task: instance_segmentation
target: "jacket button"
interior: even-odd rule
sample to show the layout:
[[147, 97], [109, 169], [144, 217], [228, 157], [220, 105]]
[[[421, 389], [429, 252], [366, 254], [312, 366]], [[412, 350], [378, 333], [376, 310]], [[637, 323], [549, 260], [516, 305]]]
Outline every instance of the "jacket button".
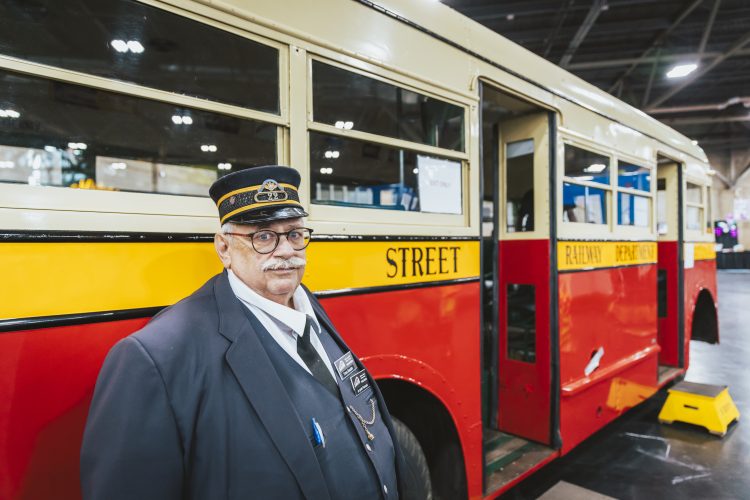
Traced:
[[372, 450], [371, 446], [369, 444], [365, 444], [365, 447], [368, 452], [371, 452]]

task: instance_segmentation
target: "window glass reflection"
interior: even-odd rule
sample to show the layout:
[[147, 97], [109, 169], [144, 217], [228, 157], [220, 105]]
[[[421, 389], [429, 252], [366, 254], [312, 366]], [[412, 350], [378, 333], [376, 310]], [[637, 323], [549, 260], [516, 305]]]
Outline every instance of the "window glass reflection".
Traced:
[[701, 186], [688, 182], [686, 184], [686, 190], [685, 201], [691, 203], [702, 203], [702, 191]]
[[310, 133], [311, 196], [312, 202], [318, 204], [451, 214], [463, 213], [462, 184], [462, 169], [461, 162], [417, 153], [403, 149], [315, 132]]
[[342, 129], [352, 129], [458, 151], [464, 151], [463, 127], [464, 113], [463, 108], [443, 101], [317, 61], [313, 61], [313, 109], [315, 121], [335, 126]]
[[563, 183], [563, 220], [567, 222], [582, 222], [596, 224], [607, 224], [607, 191], [597, 188], [569, 183]]
[[565, 154], [565, 176], [575, 180], [584, 181], [596, 182], [604, 184], [610, 184], [609, 172], [609, 157], [567, 144], [564, 145]]
[[618, 225], [627, 225], [641, 227], [648, 227], [650, 223], [651, 203], [651, 199], [644, 196], [640, 196], [619, 192], [618, 195]]
[[[268, 124], [174, 105], [0, 70], [0, 108], [5, 116], [0, 116], [0, 182], [207, 196], [207, 188], [218, 176], [255, 165], [276, 163], [276, 126]], [[6, 110], [14, 110], [12, 117]]]
[[133, 0], [8, 0], [0, 3], [0, 54], [44, 64], [134, 83], [181, 94], [209, 99], [275, 113], [279, 112], [279, 50]]
[[635, 189], [643, 191], [650, 192], [651, 188], [651, 174], [650, 169], [626, 162], [618, 161], [618, 186], [621, 187]]
[[506, 144], [506, 211], [507, 219], [506, 232], [525, 232], [534, 230], [534, 192], [533, 188], [534, 146], [533, 138]]

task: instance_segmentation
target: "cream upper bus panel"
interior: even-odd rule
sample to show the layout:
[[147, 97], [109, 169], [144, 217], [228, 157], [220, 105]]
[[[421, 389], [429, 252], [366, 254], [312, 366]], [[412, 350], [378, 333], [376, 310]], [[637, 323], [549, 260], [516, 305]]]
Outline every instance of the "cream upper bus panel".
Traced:
[[[330, 50], [354, 58], [353, 62], [360, 61], [364, 70], [369, 63], [397, 70], [404, 74], [454, 92], [462, 92], [467, 98], [471, 96], [468, 83], [471, 79], [472, 59], [460, 50], [438, 42], [433, 38], [367, 6], [351, 0], [322, 0], [313, 3], [299, 0], [281, 2], [270, 0], [248, 2], [243, 0], [227, 0], [219, 1], [197, 0], [211, 9], [197, 9], [210, 14], [212, 9], [218, 9], [228, 14], [253, 22], [278, 33], [275, 37], [280, 41], [290, 43], [314, 52], [319, 49]], [[191, 6], [192, 2], [170, 0], [169, 3], [195, 9], [200, 6]], [[231, 17], [226, 17], [225, 21], [230, 23]], [[275, 36], [266, 31], [264, 35]]]
[[563, 96], [653, 137], [658, 137], [667, 144], [701, 160], [705, 160], [705, 153], [688, 139], [674, 130], [590, 84], [471, 20], [439, 2], [392, 0], [379, 0], [375, 2], [384, 8], [469, 49], [539, 84], [557, 94]]

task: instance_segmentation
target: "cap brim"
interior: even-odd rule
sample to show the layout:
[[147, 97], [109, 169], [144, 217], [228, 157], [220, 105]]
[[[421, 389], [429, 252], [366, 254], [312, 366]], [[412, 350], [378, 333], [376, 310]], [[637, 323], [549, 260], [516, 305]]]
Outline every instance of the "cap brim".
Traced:
[[235, 218], [231, 218], [225, 222], [231, 222], [243, 224], [255, 224], [280, 220], [304, 217], [309, 216], [301, 207], [292, 207], [270, 208], [260, 209], [240, 214]]

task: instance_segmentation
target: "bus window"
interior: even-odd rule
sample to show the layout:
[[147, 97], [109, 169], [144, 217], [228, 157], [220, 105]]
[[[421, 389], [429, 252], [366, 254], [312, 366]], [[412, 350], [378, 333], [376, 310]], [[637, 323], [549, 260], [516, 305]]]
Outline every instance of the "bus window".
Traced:
[[312, 203], [319, 204], [450, 214], [459, 214], [463, 213], [461, 162], [422, 154], [394, 147], [316, 132], [310, 132]]
[[534, 163], [534, 143], [533, 138], [506, 144], [505, 186], [506, 190], [506, 229], [507, 233], [516, 232], [534, 231], [534, 196], [533, 191], [534, 179], [533, 175]]
[[662, 235], [667, 234], [669, 227], [667, 219], [667, 194], [666, 179], [660, 178], [657, 182], [657, 234]]
[[651, 186], [651, 174], [650, 169], [620, 160], [618, 164], [618, 192], [617, 196], [618, 218], [618, 224], [642, 227], [650, 227], [651, 219], [650, 215], [652, 203]]
[[685, 198], [685, 225], [686, 229], [700, 231], [702, 228], [704, 215], [703, 196], [702, 186], [689, 182], [686, 183]]
[[607, 209], [609, 192], [611, 191], [610, 182], [609, 157], [567, 144], [565, 144], [565, 181], [563, 185], [563, 221], [568, 222], [579, 222], [597, 224], [606, 224], [608, 220]]
[[607, 191], [597, 188], [564, 182], [563, 187], [563, 208], [564, 206], [563, 219], [566, 222], [580, 222], [596, 224], [606, 224], [607, 220], [607, 205], [606, 203]]
[[191, 96], [203, 98], [279, 114], [279, 50], [133, 0], [64, 1], [50, 0], [37, 0], [32, 2], [0, 2], [0, 30], [3, 34], [0, 51], [3, 55]]
[[0, 159], [4, 168], [0, 169], [0, 182], [70, 187], [207, 196], [207, 189], [216, 178], [224, 173], [256, 165], [275, 163], [277, 126], [249, 119], [243, 119], [93, 88], [0, 70], [0, 92], [4, 107], [13, 111], [13, 118], [0, 118]]
[[509, 359], [531, 363], [536, 362], [536, 321], [535, 298], [535, 286], [524, 284], [507, 284], [507, 346]]
[[313, 60], [313, 113], [315, 121], [348, 130], [352, 129], [457, 151], [464, 151], [464, 111], [462, 107], [372, 78]]

